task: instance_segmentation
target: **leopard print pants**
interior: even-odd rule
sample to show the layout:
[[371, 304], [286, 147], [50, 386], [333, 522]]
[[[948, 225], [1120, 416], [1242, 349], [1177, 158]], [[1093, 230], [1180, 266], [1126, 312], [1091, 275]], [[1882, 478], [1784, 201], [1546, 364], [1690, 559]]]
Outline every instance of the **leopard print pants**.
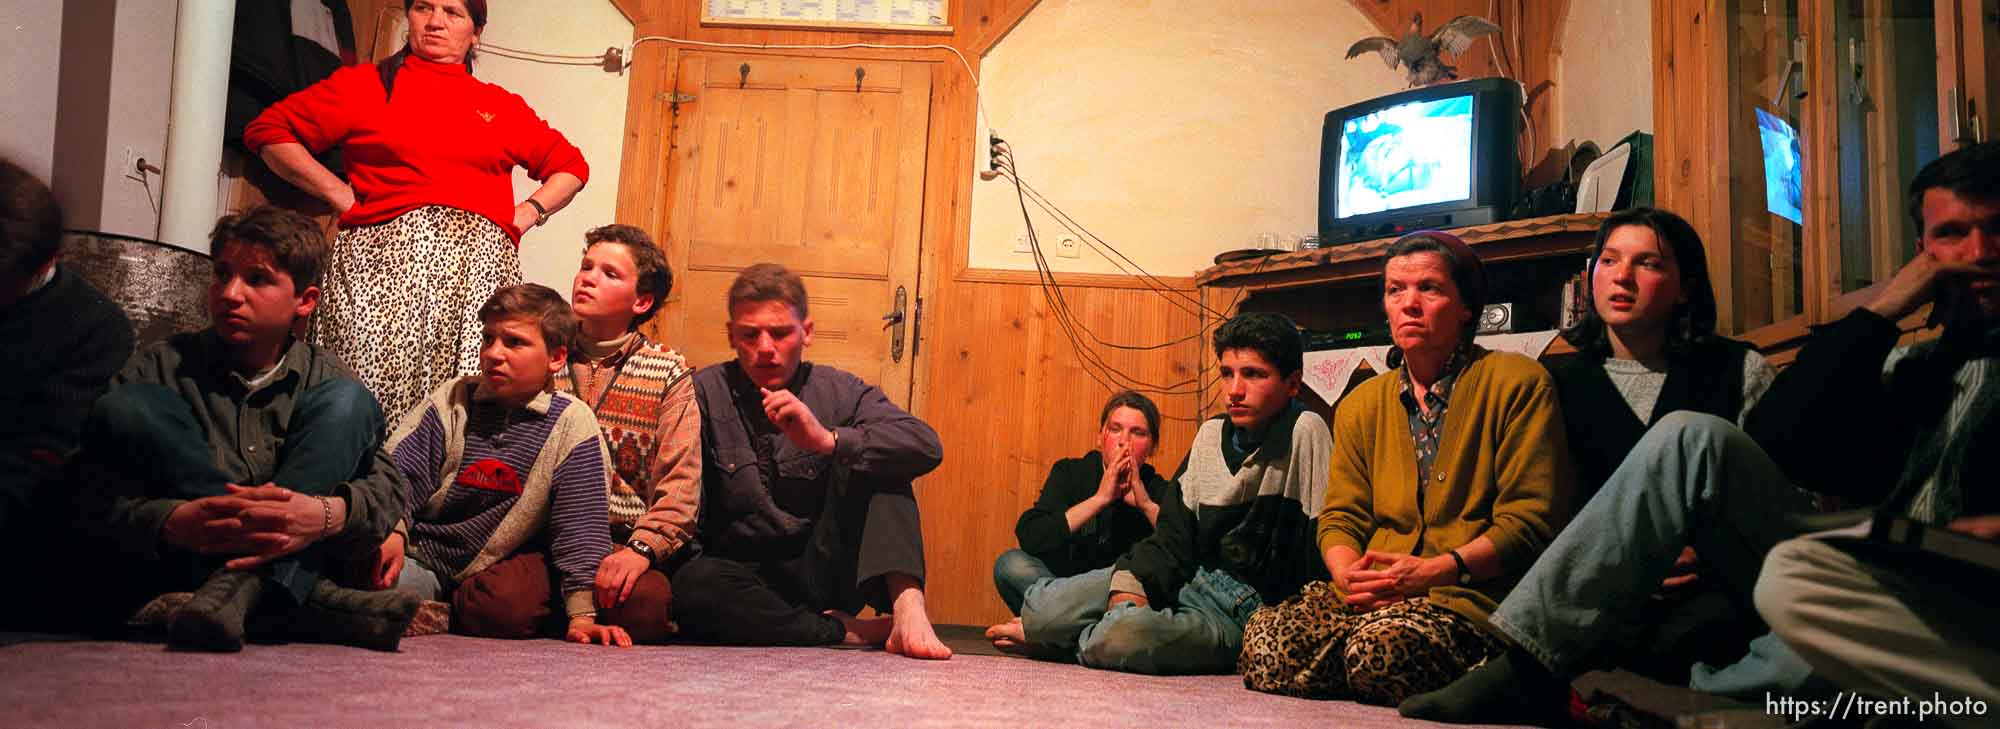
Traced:
[[1248, 688], [1265, 692], [1324, 699], [1346, 699], [1393, 706], [1406, 697], [1440, 688], [1504, 651], [1504, 644], [1470, 619], [1417, 597], [1363, 613], [1355, 613], [1342, 602], [1329, 582], [1320, 581], [1307, 584], [1300, 594], [1278, 605], [1260, 608], [1248, 619], [1238, 666]]
[[517, 246], [498, 225], [476, 213], [440, 206], [419, 207], [381, 224], [339, 230], [322, 285], [322, 299], [311, 326], [311, 340], [337, 355], [375, 396], [392, 424], [408, 411], [421, 406], [433, 389], [450, 378], [477, 373], [482, 329], [476, 313], [496, 288], [522, 282]]

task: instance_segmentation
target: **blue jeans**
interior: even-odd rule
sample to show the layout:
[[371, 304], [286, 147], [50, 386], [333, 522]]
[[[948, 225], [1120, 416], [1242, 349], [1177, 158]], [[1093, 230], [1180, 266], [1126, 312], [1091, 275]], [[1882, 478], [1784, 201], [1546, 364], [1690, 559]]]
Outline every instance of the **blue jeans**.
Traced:
[[1749, 436], [1727, 420], [1704, 414], [1675, 411], [1652, 427], [1597, 493], [1543, 553], [1493, 614], [1490, 624], [1559, 675], [1572, 675], [1615, 627], [1632, 620], [1659, 587], [1684, 546], [1695, 547], [1703, 580], [1715, 580], [1737, 604], [1746, 605], [1766, 552], [1800, 529], [1799, 517], [1812, 511], [1811, 498], [1791, 485], [1779, 469]]
[[[161, 385], [134, 383], [112, 387], [95, 405], [84, 430], [84, 447], [94, 453], [118, 455], [110, 461], [128, 478], [151, 485], [150, 495], [164, 498], [196, 499], [227, 494], [224, 485], [232, 480], [216, 463], [206, 429], [183, 396]], [[385, 420], [374, 398], [358, 381], [338, 379], [326, 381], [300, 394], [292, 410], [271, 482], [294, 491], [314, 496], [329, 495], [341, 483], [354, 477], [379, 446]], [[322, 557], [314, 549], [271, 562], [269, 577], [301, 603], [318, 580]], [[195, 584], [221, 565], [220, 559], [196, 560]]]
[[1012, 549], [1004, 553], [996, 560], [993, 570], [994, 581], [1001, 598], [1013, 614], [1020, 615], [1025, 594], [1028, 588], [1040, 580], [1055, 578], [1054, 572], [1040, 559], [1020, 549]]
[[1251, 613], [1264, 604], [1255, 589], [1220, 571], [1202, 570], [1178, 592], [1179, 606], [1163, 610], [1125, 602], [1105, 610], [1113, 568], [1107, 567], [1067, 578], [1040, 581], [1026, 591], [1021, 617], [1028, 642], [1037, 650], [1073, 655], [1078, 662], [1089, 667], [1152, 674], [1233, 673], [1241, 648], [1243, 631]]
[[452, 601], [452, 593], [456, 586], [448, 576], [442, 575], [423, 564], [413, 556], [406, 553], [403, 567], [393, 589], [413, 594], [424, 600], [448, 602]]

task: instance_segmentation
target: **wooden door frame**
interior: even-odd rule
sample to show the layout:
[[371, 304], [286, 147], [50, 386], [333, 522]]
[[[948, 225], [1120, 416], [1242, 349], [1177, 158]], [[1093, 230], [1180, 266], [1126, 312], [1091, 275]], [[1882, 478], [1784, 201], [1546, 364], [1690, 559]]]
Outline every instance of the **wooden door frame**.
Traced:
[[[940, 278], [958, 273], [967, 257], [970, 234], [970, 192], [976, 160], [969, 154], [978, 131], [976, 84], [950, 52], [938, 49], [851, 49], [831, 50], [742, 48], [727, 51], [778, 56], [849, 58], [933, 63], [929, 123], [919, 237], [918, 274], [912, 336], [908, 343], [913, 368], [909, 407], [911, 413], [925, 413], [931, 382], [926, 364], [931, 336], [929, 322], [940, 314]], [[672, 198], [671, 180], [667, 180], [674, 128], [669, 108], [681, 55], [696, 47], [657, 41], [633, 47], [616, 217], [618, 221], [663, 231]], [[1040, 2], [1024, 0], [993, 13], [974, 2], [953, 2], [955, 32], [948, 38], [894, 39], [911, 44], [948, 44], [959, 51], [976, 77], [985, 53], [1007, 36]], [[679, 33], [702, 41], [715, 34], [689, 19], [695, 4], [679, 0], [610, 0], [634, 25], [634, 39]], [[753, 37], [791, 37], [792, 33], [758, 32]], [[685, 274], [684, 258], [674, 273]], [[732, 31], [731, 41], [744, 31]]]
[[[653, 73], [634, 72], [620, 180], [618, 219], [664, 235], [671, 230], [672, 209], [683, 192], [672, 163], [679, 129], [672, 111], [672, 96], [685, 84], [678, 78], [680, 66], [689, 54], [819, 60], [854, 60], [928, 65], [931, 78], [922, 197], [919, 204], [912, 326], [913, 334], [905, 345], [911, 368], [910, 391], [905, 394], [911, 412], [919, 412], [925, 387], [924, 372], [927, 304], [935, 301], [936, 272], [944, 269], [940, 257], [951, 240], [963, 240], [965, 235], [939, 229], [933, 214], [933, 195], [943, 194], [935, 177], [939, 169], [940, 125], [936, 119], [950, 99], [941, 99], [940, 85], [962, 82], [964, 73], [947, 51], [924, 48], [920, 57], [912, 57], [912, 51], [872, 49], [811, 50], [803, 49], [727, 49], [685, 48], [676, 45], [646, 61]], [[688, 253], [678, 240], [665, 245], [676, 281], [687, 281]], [[680, 306], [683, 290], [678, 285], [665, 303]], [[969, 229], [969, 215], [962, 220]]]

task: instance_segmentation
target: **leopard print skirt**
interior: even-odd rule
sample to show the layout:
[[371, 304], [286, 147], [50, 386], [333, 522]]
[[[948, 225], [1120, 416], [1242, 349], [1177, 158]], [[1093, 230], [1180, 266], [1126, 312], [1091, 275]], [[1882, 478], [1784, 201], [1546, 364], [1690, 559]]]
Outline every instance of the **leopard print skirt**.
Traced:
[[373, 393], [391, 423], [424, 402], [434, 388], [450, 378], [477, 373], [482, 329], [476, 313], [496, 288], [522, 282], [517, 247], [501, 227], [483, 216], [455, 208], [429, 206], [416, 208], [384, 223], [339, 230], [323, 281], [321, 303], [311, 325], [311, 340], [337, 355]]
[[1278, 605], [1260, 608], [1248, 619], [1238, 666], [1248, 689], [1317, 699], [1343, 699], [1394, 706], [1409, 696], [1441, 688], [1504, 651], [1504, 643], [1473, 621], [1421, 598], [1402, 601], [1365, 613], [1352, 612], [1340, 599], [1330, 583], [1322, 581], [1307, 584], [1300, 594]]

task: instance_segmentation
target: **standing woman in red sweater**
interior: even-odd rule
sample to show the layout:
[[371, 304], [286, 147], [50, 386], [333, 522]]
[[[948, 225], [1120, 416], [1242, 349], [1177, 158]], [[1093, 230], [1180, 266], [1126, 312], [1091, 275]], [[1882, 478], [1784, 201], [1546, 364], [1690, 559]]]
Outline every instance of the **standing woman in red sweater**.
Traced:
[[[579, 150], [538, 116], [521, 97], [470, 75], [475, 49], [487, 19], [487, 0], [404, 0], [410, 39], [404, 49], [377, 64], [347, 67], [270, 107], [245, 129], [245, 144], [283, 178], [330, 204], [339, 214], [339, 230], [310, 337], [336, 354], [368, 385], [391, 420], [421, 402], [442, 380], [477, 372], [481, 330], [476, 311], [495, 288], [522, 282], [517, 248], [521, 234], [570, 202], [588, 178], [588, 167]], [[336, 145], [343, 147], [350, 182], [343, 181], [312, 157]], [[511, 175], [517, 165], [544, 184], [525, 200], [514, 202]]]

